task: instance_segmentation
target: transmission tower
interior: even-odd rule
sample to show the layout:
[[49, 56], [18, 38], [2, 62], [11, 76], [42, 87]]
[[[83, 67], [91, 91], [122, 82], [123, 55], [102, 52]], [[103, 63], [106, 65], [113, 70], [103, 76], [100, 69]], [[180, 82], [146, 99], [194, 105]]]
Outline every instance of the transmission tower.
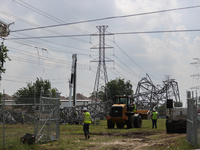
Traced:
[[[197, 80], [197, 85], [195, 87], [191, 87], [191, 89], [197, 89], [195, 90], [200, 89], [199, 83], [198, 82], [200, 78], [200, 73], [197, 73], [190, 76]], [[194, 62], [193, 62], [190, 64], [196, 67], [196, 70], [198, 70], [200, 65], [200, 59], [198, 58], [194, 58], [192, 59], [196, 61]]]
[[[97, 48], [96, 46], [91, 48], [92, 49], [98, 49], [99, 51], [99, 56], [98, 58], [91, 61], [92, 62], [98, 62], [98, 64], [96, 76], [94, 87], [93, 93], [95, 94], [95, 98], [94, 95], [93, 94], [93, 98], [94, 100], [94, 97], [97, 102], [98, 95], [98, 91], [99, 93], [100, 88], [104, 86], [104, 88], [107, 82], [108, 84], [108, 77], [106, 67], [106, 63], [104, 62], [112, 62], [114, 61], [107, 58], [106, 59], [105, 53], [105, 49], [112, 48], [114, 48], [105, 44], [105, 32], [108, 26], [107, 26], [101, 25], [103, 26], [97, 26], [97, 28], [99, 31], [99, 45]], [[105, 87], [104, 89], [105, 95], [105, 99], [108, 100], [108, 92]], [[110, 35], [112, 35], [111, 33]]]

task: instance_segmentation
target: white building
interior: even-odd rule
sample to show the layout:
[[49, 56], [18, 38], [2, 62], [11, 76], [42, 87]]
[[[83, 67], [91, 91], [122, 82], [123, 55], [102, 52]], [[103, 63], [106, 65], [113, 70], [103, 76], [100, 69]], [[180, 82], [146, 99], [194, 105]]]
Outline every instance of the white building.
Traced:
[[[76, 98], [76, 105], [87, 105], [92, 103], [92, 97], [87, 97], [79, 93], [77, 93]], [[69, 97], [60, 96], [60, 108], [67, 107], [69, 107]], [[11, 105], [14, 105], [15, 103], [12, 97], [6, 94], [5, 95], [5, 104], [6, 106], [11, 108]], [[73, 97], [72, 95], [71, 102], [71, 106], [73, 106]], [[102, 101], [98, 99], [97, 101], [100, 102]]]
[[[77, 93], [76, 98], [76, 105], [86, 105], [91, 103], [91, 99], [88, 98], [79, 93]], [[62, 96], [60, 97], [60, 101], [61, 103], [60, 108], [67, 107], [71, 106], [70, 105], [69, 104], [69, 97], [66, 98]], [[73, 105], [73, 97], [72, 95], [71, 101], [71, 105], [72, 107]]]
[[[76, 106], [79, 105], [87, 105], [92, 103], [92, 97], [87, 97], [79, 93], [77, 93], [76, 98]], [[60, 97], [60, 101], [61, 103], [60, 108], [67, 107], [69, 107], [69, 97], [66, 98], [62, 96]], [[71, 102], [71, 106], [73, 106], [73, 97], [72, 95]], [[98, 102], [102, 101], [98, 99]]]

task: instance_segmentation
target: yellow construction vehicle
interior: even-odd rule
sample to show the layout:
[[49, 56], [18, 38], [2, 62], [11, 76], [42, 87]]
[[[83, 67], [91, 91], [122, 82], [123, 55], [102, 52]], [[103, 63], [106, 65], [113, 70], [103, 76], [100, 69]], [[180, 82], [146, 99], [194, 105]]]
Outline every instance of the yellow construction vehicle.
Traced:
[[137, 128], [141, 128], [142, 124], [142, 118], [140, 114], [137, 114], [132, 111], [133, 110], [133, 106], [132, 108], [131, 104], [133, 101], [131, 97], [132, 96], [122, 95], [118, 95], [116, 96], [115, 96], [113, 101], [114, 103], [111, 108], [109, 117], [108, 115], [107, 118], [107, 125], [108, 129], [111, 129], [115, 127], [115, 123], [118, 129], [119, 128], [124, 128], [124, 125], [127, 125], [127, 128], [131, 128], [135, 127]]

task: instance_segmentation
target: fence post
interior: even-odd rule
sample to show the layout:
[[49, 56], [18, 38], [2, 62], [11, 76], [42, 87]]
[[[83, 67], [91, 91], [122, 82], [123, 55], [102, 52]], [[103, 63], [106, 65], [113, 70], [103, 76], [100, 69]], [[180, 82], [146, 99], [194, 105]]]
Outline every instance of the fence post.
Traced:
[[56, 115], [55, 113], [56, 117], [55, 115], [56, 118], [56, 139], [60, 138], [60, 126], [59, 122], [60, 118], [59, 120], [60, 114], [59, 116], [60, 110], [59, 112], [60, 108], [60, 93], [57, 92], [56, 94], [56, 98], [58, 98], [58, 100], [56, 100], [56, 108], [55, 106], [56, 110], [55, 109]]
[[5, 131], [4, 125], [5, 123], [5, 90], [3, 88], [3, 148], [4, 150], [4, 145]]
[[36, 103], [35, 90], [35, 86], [34, 88], [34, 136], [36, 136]]
[[197, 145], [197, 99], [198, 101], [197, 94], [197, 89], [196, 92], [196, 100], [194, 106], [195, 106], [194, 113], [194, 127], [195, 133], [194, 131], [195, 135], [195, 145]]

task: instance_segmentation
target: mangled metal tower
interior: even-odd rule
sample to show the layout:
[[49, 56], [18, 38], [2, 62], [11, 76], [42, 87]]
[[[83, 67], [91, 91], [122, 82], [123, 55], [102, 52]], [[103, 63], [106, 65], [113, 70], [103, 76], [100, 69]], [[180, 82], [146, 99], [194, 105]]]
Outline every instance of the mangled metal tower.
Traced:
[[164, 104], [167, 100], [168, 99], [174, 99], [175, 102], [180, 102], [180, 98], [178, 84], [175, 80], [176, 79], [171, 79], [167, 78], [167, 79], [163, 81], [163, 85], [159, 85], [155, 86], [147, 73], [146, 77], [142, 78], [138, 83], [138, 85], [136, 91], [134, 95], [135, 99], [135, 101], [139, 107], [148, 109], [160, 104]]

